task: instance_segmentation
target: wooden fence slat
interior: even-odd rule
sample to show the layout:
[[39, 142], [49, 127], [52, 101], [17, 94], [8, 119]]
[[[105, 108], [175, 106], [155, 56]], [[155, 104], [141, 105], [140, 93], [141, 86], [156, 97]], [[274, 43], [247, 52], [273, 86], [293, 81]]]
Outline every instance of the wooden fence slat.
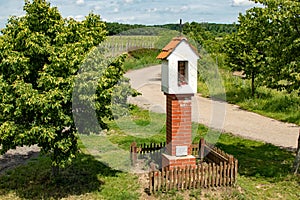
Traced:
[[193, 177], [192, 168], [193, 168], [190, 164], [189, 169], [189, 184], [188, 188], [191, 189], [192, 189], [192, 183]]
[[153, 172], [150, 172], [149, 175], [149, 188], [150, 194], [153, 193], [155, 193], [155, 190], [153, 188]]
[[216, 167], [214, 162], [212, 165], [212, 187], [214, 187], [216, 183]]
[[238, 161], [236, 158], [235, 163], [235, 172], [234, 176], [235, 178], [234, 183], [235, 185], [237, 181], [238, 171]]
[[219, 179], [219, 185], [222, 186], [223, 186], [223, 175], [222, 177], [223, 169], [223, 162], [221, 162], [220, 165]]
[[182, 191], [184, 189], [184, 185], [185, 173], [185, 168], [184, 168], [180, 170], [181, 172], [181, 177], [180, 175], [181, 180], [180, 187]]
[[208, 177], [209, 175], [208, 182], [208, 187], [211, 187], [212, 186], [213, 176], [213, 172], [212, 170], [213, 168], [212, 169], [213, 165], [212, 164], [214, 163], [210, 163], [209, 166], [209, 170]]
[[196, 174], [196, 169], [199, 167], [195, 166], [197, 167], [193, 167], [192, 170], [193, 177], [192, 186], [195, 190], [196, 187], [196, 180], [197, 182], [196, 177], [197, 177]]
[[162, 184], [161, 181], [161, 177], [162, 175], [160, 171], [158, 171], [157, 174], [157, 190], [160, 191], [161, 189]]
[[225, 163], [227, 164], [227, 171], [226, 169], [227, 177], [227, 186], [231, 185], [230, 184], [230, 164], [229, 163]]
[[178, 181], [179, 177], [178, 178], [179, 174], [178, 176], [179, 171], [178, 173], [178, 168], [174, 168], [174, 179], [175, 177], [174, 182], [174, 188], [172, 189], [176, 189], [175, 188], [179, 190], [178, 186], [179, 184], [179, 179]]
[[170, 171], [169, 170], [165, 170], [166, 174], [166, 192], [170, 191], [169, 190], [169, 182], [170, 184], [169, 177]]
[[220, 186], [220, 167], [218, 164], [216, 167], [216, 181], [215, 185], [216, 187]]
[[204, 165], [202, 164], [198, 167], [197, 174], [197, 178], [199, 181], [197, 183], [197, 188], [203, 187], [203, 180], [202, 182], [203, 178], [203, 169]]
[[227, 186], [227, 164], [228, 163], [224, 162], [224, 172], [223, 170], [224, 178], [224, 185]]
[[178, 190], [181, 190], [182, 186], [181, 188], [182, 180], [182, 171], [179, 167], [178, 170], [178, 174], [177, 172], [178, 178], [178, 183], [177, 184]]
[[162, 185], [162, 190], [165, 191], [166, 191], [166, 180], [167, 182], [166, 177], [166, 171], [164, 170], [162, 170], [162, 175], [161, 179]]
[[158, 192], [157, 188], [157, 184], [156, 171], [154, 171], [153, 175], [154, 173], [153, 180], [153, 184], [154, 182], [153, 187], [156, 192], [157, 190]]
[[230, 166], [227, 162], [226, 165], [226, 185], [229, 186], [230, 180], [230, 173], [229, 175], [230, 167]]
[[174, 181], [174, 169], [170, 171], [171, 173], [170, 185], [170, 189], [171, 191], [174, 187], [173, 188]]
[[188, 182], [188, 167], [187, 165], [184, 169], [184, 190], [188, 189], [187, 188]]
[[208, 165], [203, 165], [201, 171], [201, 187], [207, 187], [207, 169]]
[[183, 188], [183, 178], [184, 180], [183, 173], [183, 169], [180, 169], [179, 167], [179, 185], [178, 183], [179, 190], [182, 190]]

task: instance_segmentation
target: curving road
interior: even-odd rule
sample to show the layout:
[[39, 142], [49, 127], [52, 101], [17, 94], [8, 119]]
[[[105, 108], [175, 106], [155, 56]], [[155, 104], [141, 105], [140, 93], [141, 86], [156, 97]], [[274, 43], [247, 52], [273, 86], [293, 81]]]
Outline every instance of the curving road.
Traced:
[[[240, 109], [238, 106], [201, 97], [198, 93], [192, 100], [193, 110], [193, 121], [201, 123], [215, 129], [227, 132], [247, 138], [262, 141], [286, 148], [290, 148], [294, 149], [297, 147], [297, 143], [299, 128], [296, 124], [285, 123], [266, 117]], [[143, 94], [130, 100], [130, 102], [135, 104], [145, 109], [148, 109], [155, 112], [165, 112], [165, 97], [160, 88], [161, 78], [160, 65], [140, 69], [128, 72], [125, 76], [130, 78], [130, 82], [133, 87]]]

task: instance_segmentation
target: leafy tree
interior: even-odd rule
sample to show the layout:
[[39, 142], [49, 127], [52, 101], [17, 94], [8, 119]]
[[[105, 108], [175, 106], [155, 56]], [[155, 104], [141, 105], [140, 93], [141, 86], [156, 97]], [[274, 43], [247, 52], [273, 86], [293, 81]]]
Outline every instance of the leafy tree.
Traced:
[[[247, 78], [251, 79], [252, 96], [254, 96], [256, 87], [255, 80], [264, 72], [265, 60], [265, 54], [263, 48], [264, 43], [263, 41], [265, 36], [263, 29], [266, 27], [259, 27], [262, 21], [266, 20], [263, 16], [264, 9], [260, 8], [254, 8], [247, 11], [246, 15], [240, 15], [239, 19], [240, 25], [237, 33], [233, 33], [225, 38], [226, 42], [224, 47], [224, 51], [226, 52], [228, 57], [227, 62], [230, 67], [234, 70], [243, 71]], [[254, 17], [257, 20], [253, 20]]]
[[300, 4], [299, 0], [261, 0], [255, 1], [265, 5], [264, 14], [265, 21], [259, 25], [264, 26], [265, 37], [264, 44], [264, 50], [268, 60], [266, 74], [263, 84], [271, 88], [274, 88], [280, 90], [286, 90], [290, 92], [297, 90], [299, 93], [300, 83], [300, 28]]
[[227, 38], [224, 50], [228, 57], [228, 64], [235, 70], [243, 70], [248, 78], [252, 78], [252, 95], [254, 95], [255, 89], [255, 79], [262, 85], [280, 90], [286, 90], [290, 92], [299, 90], [300, 86], [300, 79], [299, 56], [300, 49], [299, 29], [300, 19], [299, 14], [300, 10], [300, 2], [296, 0], [255, 0], [265, 6], [263, 7], [255, 7], [247, 11], [245, 15], [239, 15], [239, 26], [238, 31]]
[[82, 22], [78, 22], [72, 19], [63, 19], [58, 10], [44, 0], [26, 0], [24, 8], [26, 15], [21, 17], [14, 17], [10, 18], [0, 37], [0, 90], [1, 94], [0, 103], [0, 134], [1, 154], [18, 146], [37, 144], [43, 153], [49, 154], [52, 160], [53, 172], [57, 174], [59, 166], [63, 166], [72, 160], [77, 151], [77, 142], [76, 129], [73, 118], [72, 111], [72, 95], [74, 79], [85, 56], [88, 51], [105, 39], [106, 32], [104, 23], [100, 22], [100, 16], [92, 14], [88, 15]]
[[201, 24], [194, 22], [190, 23], [185, 23], [183, 29], [183, 33], [191, 38], [200, 44], [200, 45], [205, 47], [207, 41], [210, 40], [214, 39], [213, 35], [208, 31], [207, 31], [203, 28]]

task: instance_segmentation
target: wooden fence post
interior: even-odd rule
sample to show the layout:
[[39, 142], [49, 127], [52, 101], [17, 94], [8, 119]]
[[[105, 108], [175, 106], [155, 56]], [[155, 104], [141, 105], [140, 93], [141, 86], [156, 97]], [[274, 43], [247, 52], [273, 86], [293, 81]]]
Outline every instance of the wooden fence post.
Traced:
[[135, 166], [137, 161], [137, 146], [136, 142], [133, 142], [131, 145], [130, 150], [130, 154], [131, 162], [132, 166]]
[[234, 175], [234, 183], [235, 185], [237, 181], [238, 171], [238, 161], [236, 158], [235, 162], [235, 166]]
[[293, 173], [296, 175], [298, 173], [300, 166], [300, 129], [299, 129], [298, 144], [296, 152], [296, 156], [293, 164]]
[[200, 150], [199, 155], [200, 153], [199, 157], [201, 162], [203, 162], [204, 158], [204, 153], [205, 149], [204, 151], [205, 146], [205, 142], [204, 138], [201, 138], [199, 144], [199, 152]]

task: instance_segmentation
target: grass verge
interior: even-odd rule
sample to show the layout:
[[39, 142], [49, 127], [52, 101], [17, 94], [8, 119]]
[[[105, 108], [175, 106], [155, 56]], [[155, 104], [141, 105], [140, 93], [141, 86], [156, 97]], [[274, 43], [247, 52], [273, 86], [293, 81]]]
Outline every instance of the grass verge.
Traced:
[[[219, 69], [222, 77], [224, 86], [226, 91], [226, 100], [230, 103], [239, 105], [243, 109], [255, 112], [262, 115], [282, 121], [286, 122], [293, 123], [300, 125], [300, 98], [296, 92], [290, 94], [284, 91], [278, 91], [261, 86], [256, 88], [256, 93], [255, 97], [251, 97], [251, 84], [249, 80], [245, 80], [238, 77], [233, 76], [232, 73], [227, 70], [223, 69]], [[205, 98], [211, 96], [204, 80], [200, 79], [198, 82], [198, 92], [202, 94]]]
[[128, 54], [129, 55], [124, 64], [124, 68], [126, 71], [131, 70], [138, 69], [149, 66], [153, 65], [160, 64], [160, 60], [156, 59], [156, 57], [160, 52], [160, 50], [156, 49], [136, 49], [138, 50], [129, 51]]

